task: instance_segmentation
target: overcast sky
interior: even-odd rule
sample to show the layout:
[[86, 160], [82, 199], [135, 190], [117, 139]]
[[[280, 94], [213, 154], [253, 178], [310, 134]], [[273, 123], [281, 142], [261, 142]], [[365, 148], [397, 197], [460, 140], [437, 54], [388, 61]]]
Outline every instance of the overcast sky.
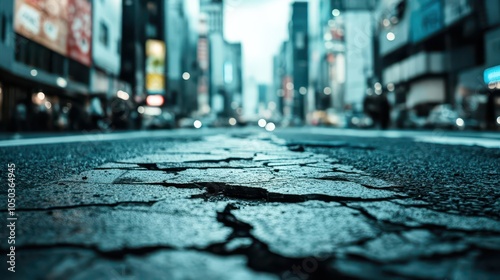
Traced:
[[287, 39], [287, 27], [290, 15], [290, 6], [291, 0], [225, 0], [225, 20], [224, 24], [226, 41], [241, 41], [243, 46], [244, 75], [246, 80], [254, 78], [257, 83], [270, 83], [272, 80], [272, 61], [273, 55], [277, 53], [282, 42]]
[[244, 115], [248, 117], [253, 117], [257, 108], [258, 93], [257, 88], [257, 84], [266, 84], [270, 85], [272, 81], [272, 63], [273, 57], [279, 50], [280, 44], [288, 38], [288, 24], [290, 17], [290, 6], [293, 0], [225, 0], [225, 12], [224, 33], [226, 41], [241, 41], [243, 48], [243, 77], [244, 81], [243, 100], [243, 105]]

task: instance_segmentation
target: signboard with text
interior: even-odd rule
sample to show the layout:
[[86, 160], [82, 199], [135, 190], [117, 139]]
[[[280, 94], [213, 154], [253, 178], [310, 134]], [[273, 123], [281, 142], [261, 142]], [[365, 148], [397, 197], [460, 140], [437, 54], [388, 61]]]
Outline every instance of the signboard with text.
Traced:
[[150, 39], [146, 41], [146, 89], [148, 93], [153, 94], [163, 94], [165, 91], [165, 53], [166, 49], [164, 41]]
[[87, 0], [16, 0], [15, 4], [14, 27], [15, 32], [56, 52], [62, 55], [67, 56], [85, 65], [90, 66], [91, 62], [91, 20], [92, 14], [91, 3]]
[[486, 69], [484, 72], [484, 82], [487, 84], [493, 83], [500, 82], [500, 66], [496, 66]]
[[85, 65], [90, 66], [91, 64], [91, 46], [92, 20], [91, 5], [89, 1], [85, 0], [68, 0], [68, 30], [69, 32], [67, 40], [67, 56]]
[[16, 0], [15, 5], [15, 15], [14, 26], [15, 32], [52, 50], [61, 54], [66, 55], [67, 49], [68, 23], [67, 25], [67, 0]]
[[412, 8], [411, 23], [411, 40], [414, 42], [418, 42], [440, 31], [443, 27], [443, 12], [442, 5], [441, 1], [417, 0], [411, 2], [413, 6]]

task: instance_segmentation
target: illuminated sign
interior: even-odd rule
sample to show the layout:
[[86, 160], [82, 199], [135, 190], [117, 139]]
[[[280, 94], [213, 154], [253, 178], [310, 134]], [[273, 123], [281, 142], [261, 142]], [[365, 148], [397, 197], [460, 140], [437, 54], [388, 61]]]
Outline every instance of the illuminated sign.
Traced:
[[485, 70], [484, 73], [484, 80], [486, 84], [500, 82], [500, 65], [498, 66], [492, 67]]
[[147, 40], [146, 43], [146, 90], [150, 93], [162, 94], [165, 90], [165, 42], [158, 40]]
[[146, 101], [147, 105], [152, 106], [162, 106], [164, 104], [164, 100], [163, 96], [159, 95], [149, 95], [146, 99]]

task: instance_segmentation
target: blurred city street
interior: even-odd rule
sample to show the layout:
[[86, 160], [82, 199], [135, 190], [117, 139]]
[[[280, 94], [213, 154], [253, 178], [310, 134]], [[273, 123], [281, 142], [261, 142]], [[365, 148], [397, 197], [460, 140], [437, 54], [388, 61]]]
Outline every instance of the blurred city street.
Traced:
[[[499, 171], [500, 137], [496, 134], [466, 132], [424, 131], [412, 132], [318, 128], [284, 128], [269, 132], [256, 126], [230, 129], [195, 129], [104, 133], [76, 133], [72, 135], [6, 135], [0, 142], [0, 157], [3, 163], [14, 163], [16, 180], [16, 275], [2, 269], [1, 279], [34, 279], [41, 275], [43, 279], [335, 279], [339, 278], [372, 279], [493, 279], [499, 275], [500, 237]], [[0, 242], [2, 255], [9, 254], [8, 242]], [[8, 236], [8, 227], [2, 227], [1, 236]], [[2, 191], [0, 200], [7, 201], [7, 191]]]

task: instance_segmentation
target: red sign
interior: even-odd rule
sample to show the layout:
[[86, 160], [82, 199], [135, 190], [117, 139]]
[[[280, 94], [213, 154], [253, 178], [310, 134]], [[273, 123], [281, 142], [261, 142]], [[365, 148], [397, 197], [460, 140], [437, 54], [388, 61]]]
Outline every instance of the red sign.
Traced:
[[85, 65], [90, 66], [91, 64], [91, 44], [92, 24], [91, 3], [86, 0], [68, 0], [68, 27], [67, 52], [67, 56]]

